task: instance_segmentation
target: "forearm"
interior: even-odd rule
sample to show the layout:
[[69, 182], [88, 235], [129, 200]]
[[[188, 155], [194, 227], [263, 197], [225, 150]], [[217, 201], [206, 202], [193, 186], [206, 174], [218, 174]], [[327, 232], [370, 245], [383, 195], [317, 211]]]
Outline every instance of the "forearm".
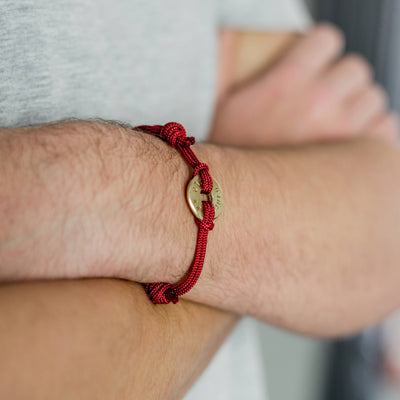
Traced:
[[212, 174], [221, 183], [225, 201], [224, 212], [216, 222], [216, 228], [211, 234], [206, 263], [201, 280], [186, 297], [193, 300], [248, 314], [286, 328], [314, 335], [332, 335], [348, 333], [374, 323], [399, 306], [400, 252], [398, 241], [400, 234], [400, 189], [397, 183], [400, 178], [400, 153], [398, 147], [375, 141], [359, 141], [293, 149], [256, 150], [226, 149], [217, 149], [218, 156], [213, 159], [215, 149], [209, 150], [205, 145], [203, 158], [211, 160]]
[[[153, 201], [157, 195], [147, 190], [146, 185], [159, 179], [151, 164], [167, 162], [167, 155], [160, 155], [165, 159], [156, 160], [161, 153], [156, 149], [157, 143], [148, 141], [144, 137], [117, 126], [79, 121], [22, 129], [0, 130], [0, 191], [2, 198], [0, 209], [2, 224], [0, 231], [0, 280], [33, 278], [104, 277], [120, 275], [111, 265], [121, 269], [125, 266], [139, 274], [142, 257], [140, 250], [143, 246], [140, 240], [128, 244], [129, 230], [153, 233], [157, 239], [157, 213], [162, 210], [150, 210], [152, 206], [160, 205]], [[123, 259], [119, 259], [119, 247], [126, 247]], [[144, 217], [154, 217], [152, 227]], [[129, 215], [133, 218], [129, 221], [121, 221]], [[134, 218], [136, 213], [143, 218]]]
[[[202, 144], [194, 146], [199, 158], [210, 165], [212, 174], [220, 183], [225, 197], [225, 208], [210, 236], [204, 270], [198, 283], [188, 296], [193, 300], [235, 311], [249, 314], [291, 329], [317, 334], [336, 334], [356, 329], [375, 321], [398, 305], [399, 249], [397, 245], [400, 223], [400, 189], [396, 186], [400, 176], [399, 149], [376, 141], [361, 141], [334, 145], [305, 147], [291, 150], [245, 150]], [[184, 276], [193, 256], [197, 228], [184, 199], [183, 189], [191, 173], [179, 154], [157, 138], [125, 131], [105, 135], [94, 132], [87, 143], [77, 133], [77, 140], [82, 142], [71, 150], [67, 156], [78, 160], [79, 168], [67, 167], [71, 160], [65, 161], [62, 182], [80, 186], [69, 198], [70, 191], [52, 181], [46, 185], [45, 196], [32, 184], [33, 199], [39, 198], [38, 204], [4, 213], [2, 229], [12, 237], [2, 243], [2, 276], [28, 272], [21, 265], [29, 265], [32, 276], [117, 276], [143, 282], [164, 280], [172, 283]], [[37, 172], [42, 181], [59, 178], [47, 168]], [[31, 229], [15, 235], [14, 226], [21, 230], [26, 219]], [[19, 223], [15, 221], [23, 211], [25, 219]], [[9, 164], [3, 156], [3, 169]], [[94, 142], [97, 151], [90, 151]], [[57, 203], [57, 198], [64, 199], [62, 204]], [[63, 222], [51, 225], [54, 220]], [[58, 257], [55, 265], [53, 255]]]
[[[200, 144], [195, 149], [200, 159], [209, 163], [213, 177], [219, 181], [224, 192], [225, 207], [210, 235], [204, 269], [200, 280], [187, 297], [195, 301], [250, 315], [289, 329], [316, 335], [333, 335], [349, 333], [376, 322], [399, 306], [400, 252], [398, 241], [400, 233], [400, 189], [397, 183], [400, 178], [400, 148], [375, 140], [358, 141], [290, 149], [259, 149], [247, 150]], [[194, 254], [194, 240], [197, 230], [182, 194], [176, 190], [169, 192], [174, 207], [170, 221], [184, 241], [170, 268], [178, 273], [174, 276], [162, 272], [157, 276], [148, 276], [145, 281], [167, 280], [174, 283], [185, 274]], [[182, 160], [178, 181], [173, 179], [174, 186], [183, 188], [190, 176]], [[170, 248], [176, 248], [176, 239], [171, 238]]]
[[[42, 282], [0, 285], [0, 361], [0, 397], [11, 400], [23, 398], [36, 399], [105, 398], [132, 399], [180, 399], [211, 358], [213, 354], [234, 325], [236, 317], [204, 306], [184, 301], [175, 306], [156, 307], [149, 302], [140, 285], [123, 281], [102, 279], [98, 280]], [[87, 382], [95, 382], [94, 386]]]

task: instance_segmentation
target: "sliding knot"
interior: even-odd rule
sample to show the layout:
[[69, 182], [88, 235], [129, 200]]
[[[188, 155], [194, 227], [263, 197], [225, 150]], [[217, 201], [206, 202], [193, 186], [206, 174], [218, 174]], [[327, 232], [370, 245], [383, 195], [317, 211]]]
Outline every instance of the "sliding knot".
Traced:
[[203, 163], [198, 163], [193, 169], [193, 174], [191, 175], [195, 176], [201, 172], [202, 171], [209, 171], [209, 168], [207, 164]]
[[167, 304], [171, 302], [175, 304], [179, 301], [179, 299], [173, 287], [168, 283], [150, 283], [144, 285], [146, 292], [151, 300], [155, 304]]
[[182, 147], [188, 147], [193, 144], [195, 141], [194, 137], [187, 137], [186, 132], [183, 126], [177, 123], [171, 122], [163, 126], [162, 127], [159, 133], [159, 136], [170, 145], [176, 149], [178, 144]]

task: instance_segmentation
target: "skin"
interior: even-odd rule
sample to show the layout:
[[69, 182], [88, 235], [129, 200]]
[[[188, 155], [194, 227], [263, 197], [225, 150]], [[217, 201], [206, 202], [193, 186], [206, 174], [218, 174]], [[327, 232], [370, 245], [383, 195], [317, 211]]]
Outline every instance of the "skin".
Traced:
[[0, 397], [4, 399], [69, 399], [73, 398], [96, 399], [180, 399], [205, 367], [214, 353], [233, 326], [235, 319], [226, 317], [225, 313], [204, 306], [183, 301], [176, 306], [156, 307], [149, 302], [140, 285], [124, 281], [104, 279], [93, 280], [22, 283], [4, 285], [0, 291], [0, 352], [2, 371], [0, 375]]
[[[397, 145], [374, 139], [362, 139], [334, 144], [271, 149], [244, 149], [205, 143], [193, 145], [195, 153], [209, 165], [213, 175], [224, 190], [225, 208], [211, 234], [202, 276], [186, 298], [237, 313], [250, 315], [289, 329], [313, 335], [328, 336], [349, 333], [376, 322], [399, 305], [398, 287], [400, 252], [396, 242], [400, 232], [400, 189], [396, 183], [400, 178], [400, 151]], [[5, 146], [0, 144], [3, 200], [0, 257], [2, 279], [116, 277], [140, 282], [177, 281], [184, 275], [193, 258], [197, 227], [181, 193], [176, 187], [184, 188], [191, 171], [175, 149], [153, 136], [99, 123], [74, 122], [44, 128], [3, 131]], [[29, 173], [26, 161], [32, 168]]]
[[[68, 141], [68, 143], [67, 141], [68, 146], [72, 146], [72, 148], [73, 148], [79, 152], [80, 150], [77, 149], [73, 147], [74, 145], [74, 143], [72, 143]], [[48, 145], [54, 145], [54, 143], [46, 143], [46, 140], [44, 140], [44, 143]], [[17, 286], [18, 289], [18, 286], [16, 285], [11, 285], [13, 286], [7, 286], [9, 287], [13, 287], [15, 290], [15, 286]], [[31, 303], [28, 301], [26, 301], [25, 305]], [[32, 297], [34, 300], [36, 295], [32, 296], [31, 299], [32, 301]], [[152, 143], [151, 146], [156, 145], [156, 143]], [[42, 293], [43, 288], [42, 286], [40, 290]], [[208, 149], [204, 151], [206, 152], [204, 153], [207, 153]], [[199, 146], [199, 151], [201, 152], [200, 148]], [[38, 313], [35, 315], [39, 315], [39, 311]], [[215, 319], [214, 321], [215, 323], [217, 319]], [[14, 301], [16, 298], [17, 297], [14, 297]], [[62, 153], [62, 148], [61, 150], [61, 155]], [[107, 337], [107, 335], [103, 336], [106, 337]], [[77, 326], [81, 326], [83, 325], [79, 325]], [[100, 292], [96, 294], [98, 294], [101, 292], [99, 291]], [[67, 301], [64, 302], [67, 303]], [[23, 309], [23, 307], [20, 308]], [[219, 315], [222, 316], [222, 315], [223, 314]], [[228, 329], [227, 329], [228, 331], [230, 330]], [[15, 332], [18, 333], [18, 332], [19, 331]], [[58, 132], [60, 132], [59, 130]], [[70, 133], [69, 131], [68, 133]], [[183, 301], [182, 303], [184, 303]], [[7, 304], [6, 302], [5, 304]], [[48, 320], [47, 322], [49, 322]], [[192, 320], [191, 322], [193, 322]], [[41, 398], [43, 398], [42, 396]], [[54, 231], [53, 232], [54, 234]], [[189, 325], [190, 327], [190, 324]], [[46, 325], [45, 326], [46, 328]], [[103, 328], [104, 330], [104, 327]], [[85, 347], [86, 349], [86, 346]]]

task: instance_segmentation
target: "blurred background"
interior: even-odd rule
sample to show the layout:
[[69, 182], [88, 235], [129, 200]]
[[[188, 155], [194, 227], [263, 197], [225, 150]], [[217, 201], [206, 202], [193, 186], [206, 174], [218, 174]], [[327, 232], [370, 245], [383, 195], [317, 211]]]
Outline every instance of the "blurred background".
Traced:
[[[264, 325], [260, 325], [264, 358], [267, 368], [267, 378], [270, 400], [400, 400], [400, 314], [393, 316], [380, 326], [371, 329], [358, 336], [336, 341], [327, 341], [305, 338], [287, 333]], [[330, 21], [337, 25], [345, 32], [347, 41], [347, 51], [362, 53], [373, 65], [376, 72], [376, 80], [384, 86], [389, 94], [392, 106], [396, 111], [400, 112], [400, 0], [305, 0], [315, 20]]]

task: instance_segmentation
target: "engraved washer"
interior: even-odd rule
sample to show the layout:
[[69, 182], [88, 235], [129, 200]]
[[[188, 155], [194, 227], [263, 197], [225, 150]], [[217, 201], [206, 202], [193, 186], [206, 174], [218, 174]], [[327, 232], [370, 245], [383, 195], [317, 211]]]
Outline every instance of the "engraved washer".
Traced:
[[[199, 175], [195, 175], [189, 182], [187, 186], [186, 194], [187, 200], [189, 204], [191, 210], [196, 217], [202, 220], [203, 218], [203, 210], [201, 196], [201, 179]], [[223, 204], [223, 198], [222, 191], [217, 181], [213, 178], [213, 189], [209, 196], [210, 200], [213, 204], [215, 209], [215, 219], [219, 216], [222, 210]]]

